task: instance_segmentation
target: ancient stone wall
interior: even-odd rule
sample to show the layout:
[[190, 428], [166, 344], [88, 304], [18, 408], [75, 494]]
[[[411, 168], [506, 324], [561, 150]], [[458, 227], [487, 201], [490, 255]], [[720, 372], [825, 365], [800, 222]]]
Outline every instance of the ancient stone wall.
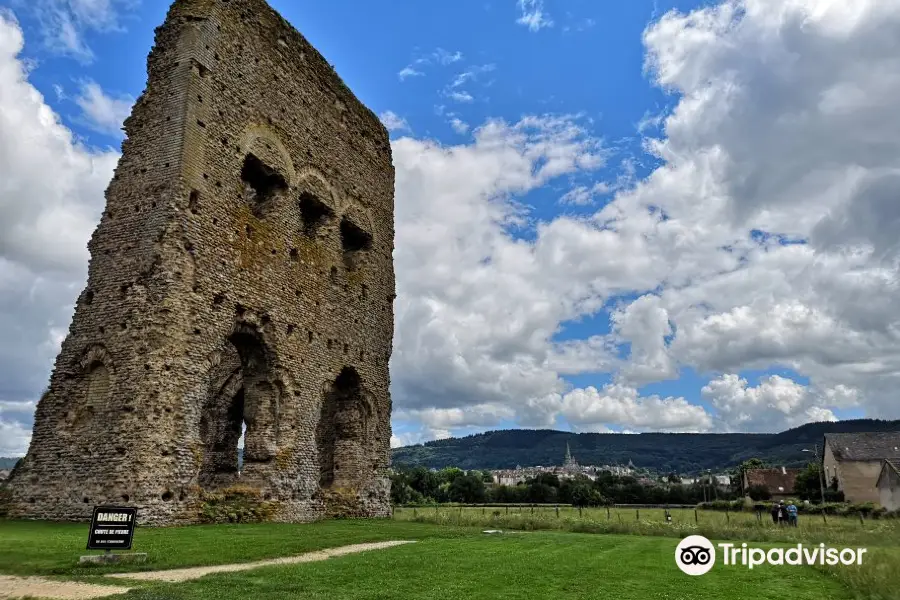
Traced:
[[[90, 243], [89, 278], [52, 374], [49, 390], [38, 404], [31, 448], [12, 485], [14, 515], [58, 519], [87, 519], [94, 505], [108, 503], [138, 505], [141, 522], [159, 524], [197, 521], [203, 495], [237, 485], [250, 486], [275, 507], [275, 520], [304, 521], [329, 513], [329, 498], [337, 498], [355, 514], [377, 516], [389, 513], [388, 467], [391, 410], [388, 368], [393, 331], [393, 170], [387, 132], [375, 116], [352, 95], [322, 56], [262, 0], [177, 0], [159, 29], [148, 62], [148, 85], [127, 121], [123, 155], [107, 192], [107, 207]], [[237, 470], [237, 439], [246, 427], [243, 470]]]

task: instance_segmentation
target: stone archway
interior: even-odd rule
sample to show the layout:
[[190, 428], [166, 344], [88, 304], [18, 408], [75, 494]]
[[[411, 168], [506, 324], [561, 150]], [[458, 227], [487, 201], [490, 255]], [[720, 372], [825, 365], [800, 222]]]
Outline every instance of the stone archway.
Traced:
[[[211, 383], [200, 418], [200, 440], [203, 447], [203, 457], [199, 477], [200, 486], [208, 489], [230, 485], [241, 479], [252, 478], [257, 466], [270, 462], [275, 456], [277, 448], [280, 389], [272, 383], [271, 358], [260, 334], [250, 326], [239, 325], [223, 344], [220, 361], [211, 372]], [[239, 455], [238, 442], [243, 434], [244, 439], [243, 454], [243, 465], [239, 467]]]
[[365, 389], [359, 374], [354, 367], [344, 367], [335, 380], [325, 388], [321, 413], [316, 433], [320, 468], [320, 487], [325, 488], [355, 489], [359, 486], [361, 478], [369, 471], [368, 448], [372, 441], [375, 418], [372, 397]]

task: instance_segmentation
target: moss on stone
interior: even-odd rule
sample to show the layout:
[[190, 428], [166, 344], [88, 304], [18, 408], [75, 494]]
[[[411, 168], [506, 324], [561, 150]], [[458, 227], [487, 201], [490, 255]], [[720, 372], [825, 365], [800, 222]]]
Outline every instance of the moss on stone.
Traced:
[[236, 485], [214, 492], [202, 492], [198, 518], [202, 522], [210, 523], [257, 522], [263, 522], [270, 521], [279, 508], [279, 502], [264, 500], [259, 489], [244, 485]]

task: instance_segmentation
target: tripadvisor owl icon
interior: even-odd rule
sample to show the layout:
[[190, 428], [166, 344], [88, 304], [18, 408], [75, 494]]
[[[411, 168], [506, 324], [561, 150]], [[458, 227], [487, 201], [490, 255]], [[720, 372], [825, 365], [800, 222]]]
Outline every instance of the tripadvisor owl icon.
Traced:
[[675, 551], [675, 561], [680, 570], [689, 575], [696, 576], [705, 574], [714, 566], [716, 559], [715, 547], [706, 537], [697, 535], [685, 537], [678, 545]]

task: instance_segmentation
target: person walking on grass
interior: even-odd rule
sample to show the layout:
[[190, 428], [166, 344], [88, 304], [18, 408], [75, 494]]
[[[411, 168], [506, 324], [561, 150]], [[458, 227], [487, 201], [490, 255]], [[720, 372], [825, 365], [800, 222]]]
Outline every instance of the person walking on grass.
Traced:
[[773, 523], [777, 525], [779, 524], [779, 506], [777, 503], [773, 503], [771, 511], [771, 515], [773, 520]]
[[788, 519], [789, 525], [793, 527], [797, 527], [798, 523], [798, 508], [792, 501], [786, 508]]

